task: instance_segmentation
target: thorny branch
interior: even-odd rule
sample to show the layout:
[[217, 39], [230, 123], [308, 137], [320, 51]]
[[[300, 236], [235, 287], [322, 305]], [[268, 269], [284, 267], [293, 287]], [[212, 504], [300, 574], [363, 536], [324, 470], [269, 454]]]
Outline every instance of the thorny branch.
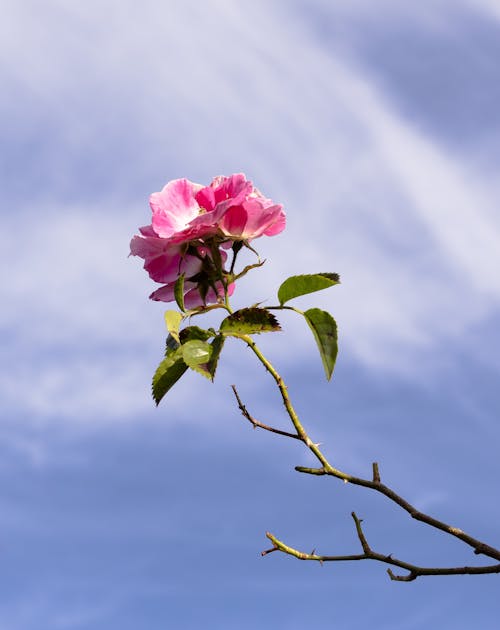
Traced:
[[343, 555], [319, 555], [313, 552], [308, 554], [297, 550], [287, 545], [268, 532], [266, 536], [273, 544], [272, 548], [262, 552], [263, 556], [275, 551], [280, 551], [301, 560], [309, 560], [321, 563], [328, 562], [339, 562], [363, 560], [373, 560], [400, 568], [409, 572], [405, 575], [397, 575], [388, 567], [387, 572], [391, 580], [408, 582], [425, 575], [449, 575], [472, 574], [500, 573], [500, 564], [481, 566], [447, 567], [421, 567], [398, 559], [392, 556], [374, 552], [369, 546], [361, 526], [362, 521], [353, 511], [351, 515], [354, 520], [357, 534], [363, 550], [363, 554]]
[[251, 337], [241, 336], [277, 384], [286, 411], [295, 429], [295, 433], [287, 432], [256, 420], [248, 411], [233, 384], [232, 389], [241, 413], [253, 426], [280, 435], [302, 441], [322, 465], [318, 468], [296, 466], [295, 470], [302, 473], [321, 476], [326, 475], [340, 479], [347, 483], [365, 487], [380, 493], [409, 513], [411, 517], [460, 540], [473, 549], [476, 555], [485, 555], [499, 562], [493, 565], [454, 567], [421, 567], [372, 550], [368, 543], [361, 526], [362, 522], [353, 511], [352, 516], [354, 521], [357, 535], [363, 550], [363, 554], [330, 556], [313, 553], [307, 554], [285, 544], [270, 533], [265, 534], [273, 544], [272, 548], [262, 552], [262, 556], [278, 550], [301, 560], [309, 560], [322, 562], [342, 562], [360, 560], [373, 560], [403, 569], [409, 573], [405, 575], [396, 575], [390, 568], [386, 569], [392, 581], [414, 581], [418, 576], [439, 575], [452, 575], [500, 573], [500, 550], [493, 547], [473, 537], [461, 530], [420, 511], [389, 487], [382, 483], [378, 463], [372, 463], [372, 479], [366, 479], [353, 476], [333, 467], [322, 452], [317, 444], [312, 441], [301, 423], [291, 403], [286, 385], [274, 367], [264, 356]]

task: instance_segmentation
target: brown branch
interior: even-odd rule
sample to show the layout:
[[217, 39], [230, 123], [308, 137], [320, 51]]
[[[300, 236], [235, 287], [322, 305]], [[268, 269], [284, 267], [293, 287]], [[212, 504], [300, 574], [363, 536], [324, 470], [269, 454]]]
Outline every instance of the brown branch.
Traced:
[[254, 429], [258, 427], [270, 432], [288, 437], [295, 439], [302, 440], [301, 436], [297, 434], [290, 433], [262, 423], [257, 420], [252, 416], [251, 416], [246, 407], [242, 402], [235, 385], [231, 385], [234, 394], [238, 404], [238, 406], [242, 414], [252, 425]]
[[263, 556], [275, 551], [279, 551], [303, 561], [315, 561], [321, 564], [325, 562], [347, 562], [365, 560], [373, 560], [405, 570], [407, 574], [402, 575], [396, 574], [389, 567], [387, 572], [391, 580], [408, 582], [415, 580], [418, 576], [468, 575], [500, 573], [500, 564], [481, 566], [445, 567], [422, 567], [394, 558], [391, 554], [387, 555], [373, 551], [369, 545], [361, 526], [362, 522], [353, 511], [351, 515], [355, 523], [357, 535], [363, 549], [363, 554], [339, 555], [321, 555], [314, 553], [305, 553], [287, 545], [267, 531], [266, 536], [273, 544], [272, 548], [262, 552]]
[[[460, 540], [473, 549], [475, 554], [482, 554], [500, 562], [500, 550], [493, 547], [469, 535], [459, 528], [450, 525], [418, 510], [390, 487], [382, 483], [378, 463], [372, 463], [372, 480], [356, 477], [333, 467], [320, 449], [318, 444], [312, 441], [301, 423], [289, 397], [287, 387], [279, 374], [248, 335], [242, 335], [241, 339], [245, 341], [275, 381], [280, 393], [286, 410], [297, 433], [289, 433], [261, 423], [251, 416], [242, 402], [233, 384], [232, 388], [242, 414], [254, 427], [259, 427], [271, 432], [302, 441], [322, 465], [318, 468], [296, 466], [295, 470], [302, 473], [320, 476], [325, 475], [332, 476], [345, 482], [375, 490], [402, 508], [413, 518]], [[278, 550], [303, 560], [330, 561], [342, 561], [372, 559], [407, 570], [407, 575], [395, 575], [389, 567], [388, 572], [390, 579], [398, 581], [411, 581], [422, 575], [444, 575], [500, 573], [500, 564], [477, 567], [454, 567], [436, 568], [420, 567], [371, 550], [361, 528], [361, 521], [352, 513], [359, 539], [363, 548], [363, 554], [346, 556], [319, 556], [314, 553], [306, 554], [286, 545], [268, 533], [268, 537], [273, 543], [273, 548], [265, 551], [262, 555]]]
[[478, 555], [481, 554], [488, 556], [496, 560], [500, 561], [500, 550], [494, 548], [471, 536], [460, 529], [437, 519], [418, 510], [411, 504], [389, 487], [382, 483], [381, 484], [378, 464], [374, 462], [373, 467], [377, 474], [374, 474], [375, 481], [350, 476], [346, 479], [345, 475], [339, 476], [335, 469], [330, 470], [324, 467], [316, 469], [299, 466], [294, 467], [296, 471], [315, 475], [327, 475], [339, 478], [350, 483], [372, 489], [382, 494], [398, 505], [404, 510], [409, 513], [412, 518], [457, 538], [474, 549], [474, 553]]

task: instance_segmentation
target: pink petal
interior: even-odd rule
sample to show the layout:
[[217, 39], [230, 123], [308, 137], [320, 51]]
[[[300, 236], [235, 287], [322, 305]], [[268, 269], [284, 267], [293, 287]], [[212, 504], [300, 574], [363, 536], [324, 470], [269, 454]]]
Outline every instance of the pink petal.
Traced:
[[135, 235], [130, 242], [131, 255], [138, 256], [144, 259], [148, 257], [157, 255], [164, 250], [164, 240], [157, 237], [144, 237]]
[[137, 255], [145, 260], [144, 268], [149, 274], [151, 278], [157, 282], [166, 283], [173, 281], [183, 272], [188, 278], [201, 270], [202, 262], [198, 257], [181, 253], [181, 246], [176, 244], [172, 244], [169, 239], [163, 239], [156, 237], [148, 237], [134, 236], [130, 243], [131, 255]]
[[213, 189], [216, 203], [220, 203], [229, 199], [232, 199], [234, 204], [240, 203], [245, 197], [251, 193], [253, 189], [253, 185], [251, 181], [248, 181], [243, 173], [237, 173], [228, 177], [222, 176], [215, 177], [209, 187]]
[[285, 226], [285, 216], [281, 205], [269, 205], [273, 202], [262, 197], [252, 196], [247, 199], [242, 206], [234, 207], [229, 209], [221, 222], [220, 227], [223, 233], [232, 238], [250, 240], [258, 237], [264, 234], [271, 236], [277, 234], [283, 230]]
[[278, 206], [279, 210], [275, 216], [274, 221], [263, 233], [268, 236], [273, 236], [278, 234], [284, 230], [286, 226], [286, 216], [283, 210], [281, 205]]
[[[175, 282], [172, 282], [158, 289], [151, 294], [149, 298], [154, 301], [171, 302], [175, 300], [174, 292]], [[196, 287], [196, 283], [185, 282], [185, 288]]]
[[195, 194], [203, 187], [193, 183], [186, 179], [178, 179], [170, 182], [163, 188], [161, 192], [153, 193], [150, 197], [150, 205], [153, 213], [152, 222], [152, 227], [158, 236], [167, 238], [186, 227], [192, 219], [196, 217], [200, 211], [200, 207], [196, 201]]
[[243, 206], [239, 205], [240, 206], [235, 206], [229, 209], [223, 218], [220, 226], [224, 234], [237, 238], [242, 236], [244, 234], [248, 219], [248, 214]]

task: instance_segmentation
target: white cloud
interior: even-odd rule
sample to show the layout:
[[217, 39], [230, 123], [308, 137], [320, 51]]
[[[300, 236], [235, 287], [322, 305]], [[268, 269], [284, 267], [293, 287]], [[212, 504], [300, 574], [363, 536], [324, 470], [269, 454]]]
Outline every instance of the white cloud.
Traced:
[[497, 0], [465, 0], [465, 4], [475, 11], [480, 10], [484, 11], [487, 16], [492, 17], [500, 21], [500, 5]]
[[[264, 192], [287, 205], [290, 226], [285, 234], [262, 244], [262, 254], [270, 259], [267, 270], [245, 285], [253, 298], [271, 297], [279, 281], [290, 273], [330, 269], [342, 273], [345, 284], [316, 299], [338, 316], [345, 353], [373, 366], [394, 372], [406, 370], [414, 376], [415, 359], [431, 353], [447, 339], [456, 339], [498, 308], [500, 282], [497, 275], [500, 227], [496, 211], [500, 191], [469, 164], [466, 156], [452, 155], [402, 117], [361, 70], [329, 51], [294, 19], [262, 2], [249, 5], [222, 2], [119, 4], [86, 3], [10, 4], [0, 58], [17, 60], [18, 76], [8, 78], [18, 93], [31, 92], [40, 108], [56, 119], [64, 145], [92, 156], [104, 133], [134, 135], [145, 154], [136, 157], [139, 169], [155, 162], [172, 166], [178, 152], [192, 158], [194, 172], [216, 175], [223, 167], [245, 168]], [[104, 204], [80, 204], [54, 198], [50, 208], [31, 205], [29, 186], [25, 202], [3, 233], [1, 251], [8, 273], [4, 283], [2, 325], [23, 353], [1, 384], [10, 403], [44, 415], [92, 416], [103, 410], [109, 417], [134, 417], [145, 407], [139, 384], [161, 344], [161, 307], [145, 302], [150, 287], [137, 259], [126, 259], [128, 239], [137, 225], [148, 221], [148, 208], [131, 210], [108, 195]], [[294, 351], [309, 351], [311, 341], [301, 322], [289, 324], [299, 340]], [[286, 358], [291, 346], [279, 338], [267, 343]], [[114, 165], [103, 164], [113, 178], [121, 167], [119, 150]], [[26, 361], [31, 348], [38, 349], [40, 363]], [[22, 401], [25, 380], [30, 382], [30, 398]], [[124, 347], [135, 349], [132, 361]]]

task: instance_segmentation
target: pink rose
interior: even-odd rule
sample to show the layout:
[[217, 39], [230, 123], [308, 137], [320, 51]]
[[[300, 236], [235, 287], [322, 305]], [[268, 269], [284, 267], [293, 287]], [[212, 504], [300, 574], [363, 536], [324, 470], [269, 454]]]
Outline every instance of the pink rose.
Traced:
[[[227, 273], [223, 268], [227, 255], [224, 249], [230, 248], [233, 242], [253, 239], [263, 235], [273, 236], [285, 228], [285, 215], [281, 206], [264, 197], [242, 173], [214, 178], [210, 185], [205, 187], [185, 179], [172, 180], [159, 192], [154, 193], [149, 197], [152, 216], [151, 225], [140, 228], [140, 234], [133, 237], [130, 244], [131, 254], [144, 258], [144, 268], [153, 280], [165, 284], [151, 294], [151, 300], [174, 301], [173, 293], [175, 282], [181, 274], [185, 274], [185, 303], [188, 308], [218, 301], [224, 294], [222, 283], [218, 279], [217, 292], [209, 288], [203, 301], [201, 296], [207, 287], [212, 287], [216, 279]], [[212, 258], [214, 249], [219, 248], [221, 264]], [[230, 295], [234, 290], [234, 285], [230, 284]]]

